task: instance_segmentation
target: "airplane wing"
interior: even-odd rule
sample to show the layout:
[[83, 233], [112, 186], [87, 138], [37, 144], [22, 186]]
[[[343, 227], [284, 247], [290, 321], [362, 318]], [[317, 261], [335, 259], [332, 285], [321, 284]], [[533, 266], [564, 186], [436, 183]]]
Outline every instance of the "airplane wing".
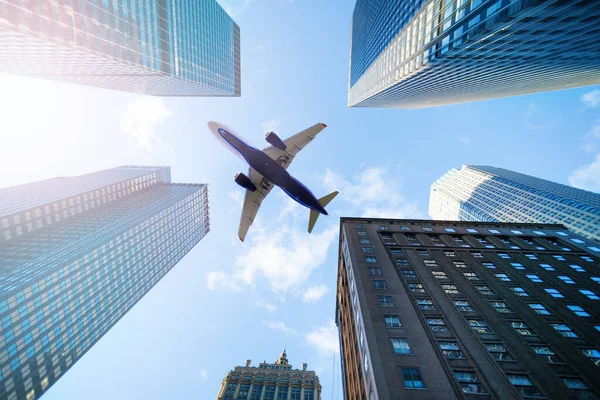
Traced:
[[287, 169], [296, 155], [309, 143], [315, 138], [318, 133], [324, 129], [326, 125], [322, 123], [318, 123], [309, 128], [294, 135], [284, 140], [284, 142], [288, 148], [284, 151], [272, 146], [266, 148], [261, 150], [280, 165]]
[[257, 189], [253, 192], [246, 190], [240, 222], [238, 231], [238, 235], [241, 241], [244, 241], [245, 237], [250, 226], [253, 222], [262, 202], [274, 185], [255, 170], [253, 168], [249, 168], [248, 175], [249, 179], [253, 182]]

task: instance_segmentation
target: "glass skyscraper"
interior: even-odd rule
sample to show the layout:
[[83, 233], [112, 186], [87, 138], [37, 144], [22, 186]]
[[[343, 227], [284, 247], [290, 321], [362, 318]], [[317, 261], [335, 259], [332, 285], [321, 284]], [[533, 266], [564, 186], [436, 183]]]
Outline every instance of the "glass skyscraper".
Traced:
[[575, 233], [600, 242], [600, 194], [587, 191], [499, 168], [488, 166], [463, 166], [461, 170], [452, 169], [432, 184], [430, 194], [429, 213], [432, 218], [438, 220], [537, 223], [560, 223]]
[[566, 1], [554, 0], [541, 1], [521, 0], [357, 0], [352, 21], [348, 105], [361, 107], [419, 108], [591, 85], [600, 83], [600, 42], [596, 39], [600, 34], [600, 2], [581, 0]]
[[62, 177], [0, 190], [0, 390], [0, 399], [37, 399], [96, 342], [189, 251], [201, 240], [210, 229], [207, 186], [202, 184], [171, 184], [170, 167], [126, 166], [75, 177]]
[[33, 0], [0, 0], [0, 72], [9, 73], [144, 94], [167, 96], [240, 96], [240, 29], [215, 0]]

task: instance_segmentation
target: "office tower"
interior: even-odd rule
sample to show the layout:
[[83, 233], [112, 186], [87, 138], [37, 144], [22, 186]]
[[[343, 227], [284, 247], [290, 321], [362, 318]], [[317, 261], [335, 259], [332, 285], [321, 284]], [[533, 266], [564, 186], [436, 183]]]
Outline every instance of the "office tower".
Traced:
[[600, 242], [600, 194], [587, 191], [499, 168], [488, 166], [463, 166], [461, 170], [452, 169], [431, 185], [430, 193], [429, 214], [435, 220], [538, 223], [560, 223], [575, 233]]
[[50, 1], [0, 0], [0, 73], [9, 73], [136, 93], [165, 96], [240, 96], [240, 29], [215, 0], [155, 0], [151, 1], [135, 0], [126, 1], [114, 0], [62, 0]]
[[208, 197], [206, 184], [171, 184], [170, 167], [125, 166], [74, 177], [61, 177], [0, 190], [0, 394], [0, 399], [37, 399], [57, 380], [158, 282], [209, 230]]
[[251, 360], [247, 360], [245, 366], [236, 366], [224, 379], [216, 400], [321, 400], [321, 386], [315, 372], [307, 370], [307, 364], [303, 363], [302, 370], [294, 369], [288, 362], [285, 349], [275, 363], [261, 362], [258, 367], [251, 366]]
[[597, 1], [579, 0], [568, 1], [552, 0], [408, 0], [404, 1], [384, 0], [357, 0], [351, 24], [351, 44], [348, 105], [359, 107], [420, 108], [592, 85], [600, 83], [600, 68], [597, 61], [600, 56], [600, 41], [596, 40], [599, 34], [600, 5]]
[[345, 399], [391, 400], [396, 399], [517, 399], [521, 398], [552, 399], [597, 399], [600, 393], [598, 374], [600, 366], [600, 246], [565, 229], [562, 225], [341, 218], [336, 318], [340, 337]]

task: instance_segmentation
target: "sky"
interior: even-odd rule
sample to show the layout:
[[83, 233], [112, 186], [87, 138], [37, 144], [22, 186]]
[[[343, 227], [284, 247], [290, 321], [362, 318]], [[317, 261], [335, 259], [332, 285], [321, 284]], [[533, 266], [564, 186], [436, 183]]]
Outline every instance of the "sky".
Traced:
[[[262, 361], [274, 362], [285, 346], [292, 366], [300, 368], [304, 361], [317, 372], [323, 387], [323, 399], [342, 399], [335, 311], [339, 216], [361, 216], [399, 218], [427, 218], [429, 186], [447, 171], [465, 164], [491, 165], [598, 192], [600, 188], [600, 86], [425, 109], [360, 109], [347, 107], [349, 38], [354, 1], [286, 0], [220, 0], [241, 29], [242, 55], [242, 96], [238, 98], [159, 98], [0, 74], [0, 188], [58, 176], [71, 176], [123, 165], [170, 165], [173, 182], [209, 183], [211, 232], [45, 394], [44, 400], [215, 398], [227, 372], [250, 358], [255, 366]], [[311, 236], [306, 231], [309, 212], [275, 188], [264, 202], [244, 244], [236, 238], [244, 191], [232, 179], [237, 172], [247, 173], [247, 165], [224, 149], [208, 131], [206, 120], [222, 121], [260, 148], [267, 147], [263, 134], [272, 129], [284, 139], [320, 121], [329, 126], [296, 157], [289, 171], [320, 197], [336, 189], [341, 193], [327, 208], [330, 216], [320, 218]]]

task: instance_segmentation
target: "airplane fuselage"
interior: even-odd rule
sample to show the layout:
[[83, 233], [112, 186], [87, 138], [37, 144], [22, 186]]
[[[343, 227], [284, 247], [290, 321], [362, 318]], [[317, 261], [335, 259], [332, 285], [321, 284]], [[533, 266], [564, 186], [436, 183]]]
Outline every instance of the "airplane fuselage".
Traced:
[[290, 175], [286, 169], [277, 163], [262, 151], [255, 148], [247, 143], [228, 129], [221, 126], [215, 126], [212, 130], [216, 137], [221, 140], [233, 151], [242, 157], [249, 165], [266, 179], [280, 188], [294, 200], [300, 204], [324, 215], [328, 215], [326, 211], [311, 191], [297, 179]]

